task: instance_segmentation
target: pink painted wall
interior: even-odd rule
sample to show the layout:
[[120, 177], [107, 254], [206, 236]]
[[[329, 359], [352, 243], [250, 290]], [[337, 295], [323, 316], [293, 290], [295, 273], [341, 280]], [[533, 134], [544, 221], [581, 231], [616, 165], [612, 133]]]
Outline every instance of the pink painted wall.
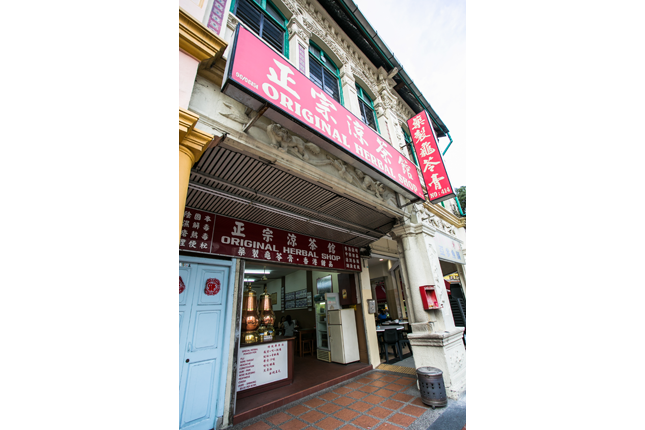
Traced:
[[179, 51], [179, 107], [187, 110], [192, 92], [199, 62], [194, 58], [180, 50]]
[[208, 2], [207, 0], [179, 0], [179, 7], [183, 8], [187, 12], [194, 17], [197, 21], [202, 22], [205, 14], [205, 10]]

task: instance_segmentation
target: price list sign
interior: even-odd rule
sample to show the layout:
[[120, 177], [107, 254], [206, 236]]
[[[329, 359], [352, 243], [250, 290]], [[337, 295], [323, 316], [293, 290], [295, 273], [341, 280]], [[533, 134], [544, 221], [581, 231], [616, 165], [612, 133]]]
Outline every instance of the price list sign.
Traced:
[[287, 357], [288, 349], [287, 341], [241, 348], [239, 356], [237, 390], [238, 392], [288, 378], [288, 361]]

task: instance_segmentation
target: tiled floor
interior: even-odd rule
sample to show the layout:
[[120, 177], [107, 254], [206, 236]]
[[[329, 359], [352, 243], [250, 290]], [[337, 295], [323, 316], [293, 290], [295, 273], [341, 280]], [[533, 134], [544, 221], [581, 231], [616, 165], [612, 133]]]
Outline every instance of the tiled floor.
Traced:
[[[371, 370], [373, 366], [357, 362], [345, 365], [336, 363], [327, 363], [310, 356], [300, 357], [296, 355], [294, 366], [294, 379], [292, 384], [269, 391], [246, 397], [237, 399], [234, 421], [237, 424], [300, 399], [353, 378]], [[349, 387], [344, 390], [350, 391]]]
[[345, 383], [326, 389], [295, 402], [236, 425], [232, 429], [236, 430], [240, 429], [261, 430], [276, 428], [290, 430], [311, 429], [332, 430], [341, 429], [345, 430], [362, 429], [426, 429], [430, 423], [442, 413], [445, 408], [432, 409], [421, 402], [420, 394], [416, 386], [416, 378], [411, 375], [376, 370], [372, 370]]

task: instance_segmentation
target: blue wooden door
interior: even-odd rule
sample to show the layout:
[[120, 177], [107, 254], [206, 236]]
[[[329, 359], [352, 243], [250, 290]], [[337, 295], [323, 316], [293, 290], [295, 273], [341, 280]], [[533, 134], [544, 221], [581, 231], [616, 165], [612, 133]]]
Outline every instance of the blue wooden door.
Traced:
[[180, 272], [186, 288], [180, 296], [180, 342], [179, 346], [180, 368], [179, 401], [179, 429], [208, 430], [214, 428], [217, 418], [223, 415], [224, 392], [228, 359], [228, 345], [230, 338], [232, 300], [234, 263], [229, 261], [208, 260], [201, 258], [180, 257]]
[[194, 263], [192, 265], [189, 263], [181, 262], [179, 269], [179, 346], [180, 350], [179, 357], [179, 380], [181, 383], [181, 376], [183, 369], [183, 365], [185, 360], [182, 351], [185, 347], [192, 304], [192, 295], [195, 289], [191, 277], [194, 273], [194, 267], [198, 266]]

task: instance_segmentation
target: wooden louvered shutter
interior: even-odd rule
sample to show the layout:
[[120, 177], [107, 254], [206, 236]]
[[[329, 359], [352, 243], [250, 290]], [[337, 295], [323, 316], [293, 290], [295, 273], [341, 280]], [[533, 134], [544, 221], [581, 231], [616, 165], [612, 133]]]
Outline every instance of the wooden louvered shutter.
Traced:
[[283, 53], [284, 36], [284, 32], [267, 17], [263, 17], [262, 38], [275, 48], [278, 52]]
[[253, 6], [249, 0], [239, 0], [239, 1], [235, 15], [245, 24], [259, 35], [260, 35], [262, 13], [254, 6]]

